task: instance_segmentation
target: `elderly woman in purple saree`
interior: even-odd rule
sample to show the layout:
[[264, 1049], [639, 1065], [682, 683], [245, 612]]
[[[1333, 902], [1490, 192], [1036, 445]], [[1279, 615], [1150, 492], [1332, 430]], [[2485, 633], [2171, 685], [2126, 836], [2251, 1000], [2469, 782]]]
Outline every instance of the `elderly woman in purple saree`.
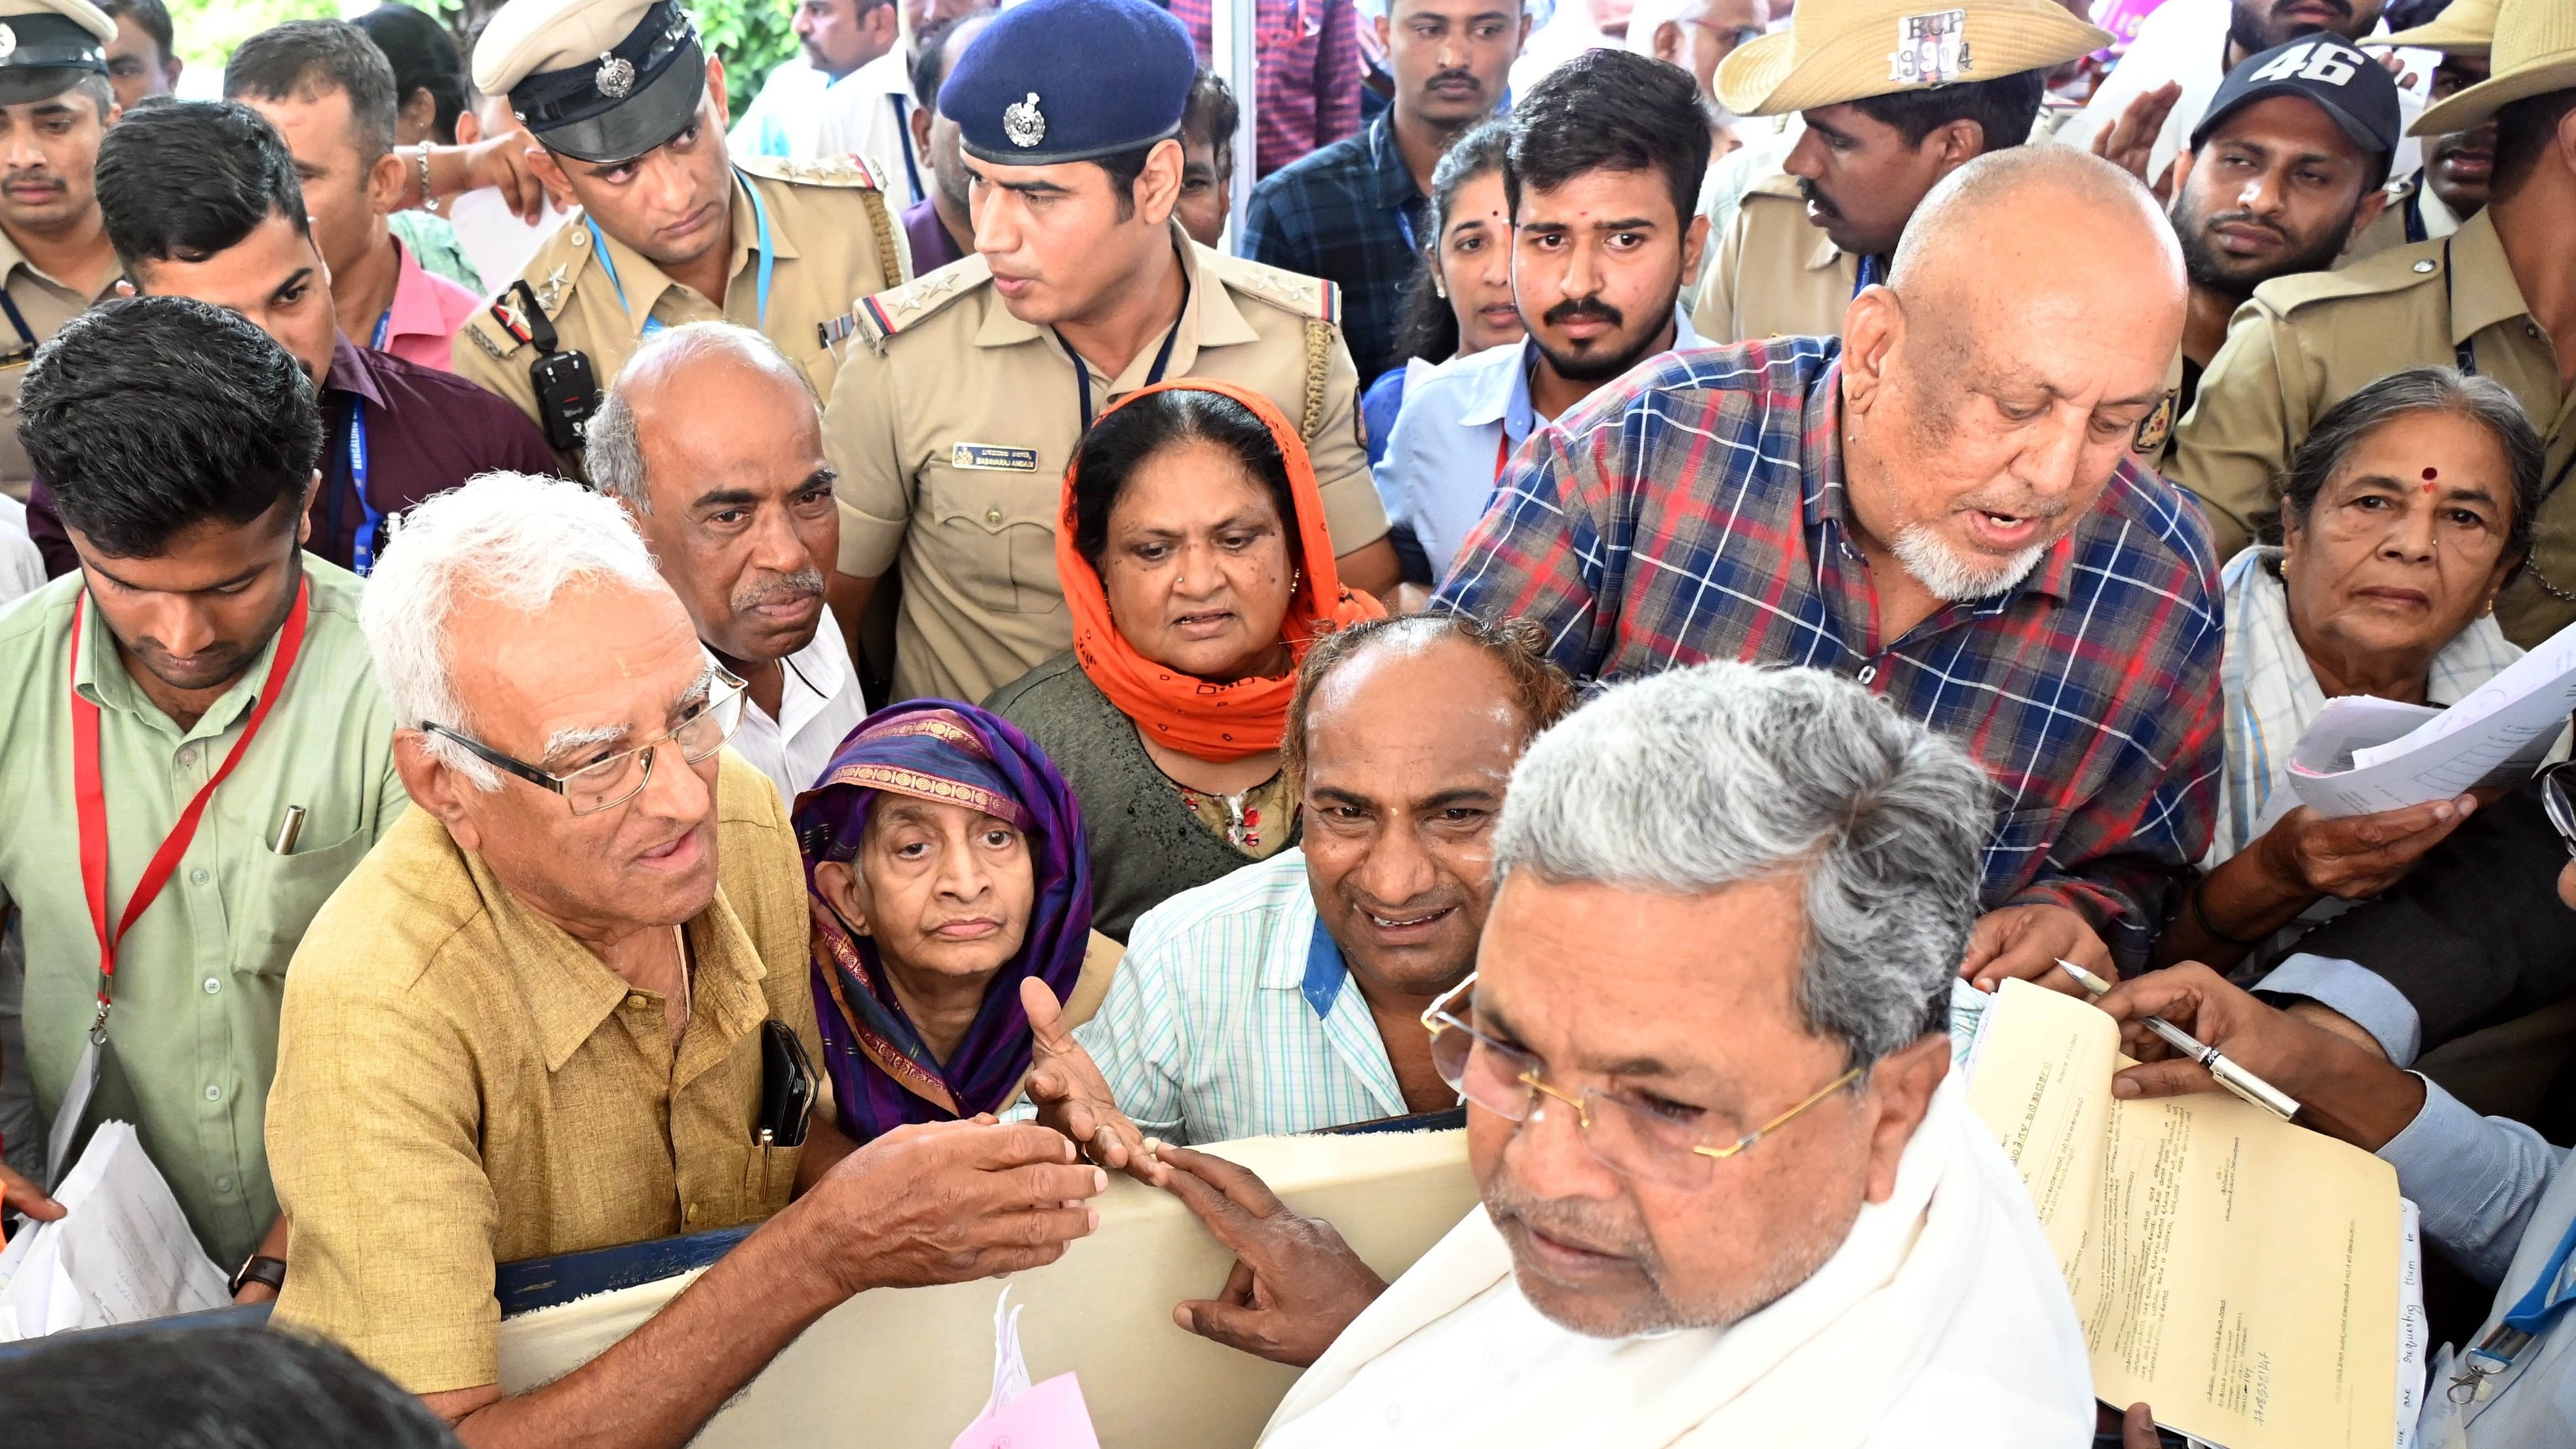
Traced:
[[806, 865], [812, 923], [813, 990], [839, 1127], [859, 1143], [899, 1126], [1001, 1112], [1017, 1099], [1032, 1059], [1032, 1031], [1019, 994], [1022, 980], [1037, 977], [1066, 1007], [1068, 1026], [1087, 1017], [1107, 988], [1119, 948], [1093, 932], [1088, 858], [1078, 806], [1052, 762], [1014, 726], [969, 704], [921, 699], [882, 710], [852, 731], [815, 787], [797, 797], [793, 817]]

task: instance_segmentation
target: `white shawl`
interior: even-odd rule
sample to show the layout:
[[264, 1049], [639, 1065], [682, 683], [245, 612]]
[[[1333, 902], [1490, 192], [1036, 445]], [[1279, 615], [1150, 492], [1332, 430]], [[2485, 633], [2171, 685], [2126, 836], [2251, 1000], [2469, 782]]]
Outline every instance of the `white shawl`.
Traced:
[[1903, 1156], [1890, 1200], [1863, 1206], [1842, 1246], [1807, 1282], [1733, 1327], [1630, 1339], [1583, 1357], [1554, 1383], [1522, 1384], [1489, 1399], [1443, 1393], [1437, 1372], [1363, 1380], [1355, 1393], [1438, 1396], [1453, 1407], [1431, 1432], [1412, 1414], [1401, 1431], [1353, 1440], [1350, 1425], [1381, 1420], [1356, 1400], [1301, 1426], [1372, 1361], [1424, 1333], [1406, 1369], [1430, 1366], [1452, 1346], [1430, 1339], [1458, 1309], [1513, 1278], [1510, 1250], [1479, 1207], [1371, 1305], [1296, 1384], [1264, 1432], [1263, 1449], [1333, 1442], [1340, 1449], [1399, 1442], [1407, 1449], [1486, 1449], [1518, 1443], [1633, 1449], [1702, 1446], [1850, 1449], [1882, 1444], [2081, 1445], [2090, 1439], [2092, 1404], [2087, 1353], [2062, 1279], [2016, 1174], [1970, 1111], [1956, 1079], [1945, 1081]]

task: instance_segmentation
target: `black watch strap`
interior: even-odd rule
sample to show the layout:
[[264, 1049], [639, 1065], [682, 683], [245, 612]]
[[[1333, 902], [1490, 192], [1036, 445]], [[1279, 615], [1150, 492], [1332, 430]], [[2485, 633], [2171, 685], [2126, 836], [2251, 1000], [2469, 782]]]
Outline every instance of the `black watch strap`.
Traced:
[[287, 1269], [286, 1261], [278, 1257], [253, 1254], [235, 1271], [228, 1284], [228, 1292], [236, 1297], [247, 1284], [255, 1282], [265, 1284], [274, 1292], [282, 1291]]

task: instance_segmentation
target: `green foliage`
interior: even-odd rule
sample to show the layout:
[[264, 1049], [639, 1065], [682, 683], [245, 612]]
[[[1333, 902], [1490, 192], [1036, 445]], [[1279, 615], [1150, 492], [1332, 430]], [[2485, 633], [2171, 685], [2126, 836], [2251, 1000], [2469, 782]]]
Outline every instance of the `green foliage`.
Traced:
[[202, 93], [213, 94], [220, 88], [212, 83], [221, 73], [230, 53], [241, 41], [276, 24], [292, 20], [338, 17], [340, 10], [334, 0], [169, 0], [176, 49], [190, 71], [203, 74], [210, 83]]
[[739, 119], [769, 73], [779, 62], [796, 54], [800, 46], [791, 28], [794, 0], [696, 0], [689, 7], [707, 46], [723, 60], [726, 71], [731, 115]]
[[[792, 31], [793, 0], [695, 0], [688, 5], [709, 48], [725, 61], [731, 113], [739, 117], [774, 65], [798, 52], [798, 44]], [[337, 0], [168, 0], [178, 51], [190, 68], [215, 77], [238, 42], [268, 27], [288, 20], [338, 17], [344, 10]], [[460, 49], [467, 50], [471, 28], [500, 4], [502, 0], [408, 0], [417, 7], [441, 16], [458, 32]]]

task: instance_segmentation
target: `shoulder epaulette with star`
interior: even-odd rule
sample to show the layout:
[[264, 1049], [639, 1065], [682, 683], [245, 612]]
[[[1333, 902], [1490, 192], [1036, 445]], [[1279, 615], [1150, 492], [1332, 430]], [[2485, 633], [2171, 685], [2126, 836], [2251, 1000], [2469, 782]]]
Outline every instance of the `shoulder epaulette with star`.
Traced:
[[859, 299], [850, 313], [822, 325], [824, 340], [828, 345], [854, 335], [864, 338], [872, 350], [882, 353], [889, 340], [990, 282], [990, 266], [979, 253], [927, 273], [906, 285]]
[[1215, 276], [1233, 291], [1298, 315], [1338, 326], [1342, 320], [1340, 288], [1336, 283], [1199, 247], [1195, 253], [1202, 274]]
[[734, 163], [750, 174], [793, 184], [841, 187], [886, 191], [885, 181], [864, 158], [852, 154], [807, 160], [765, 156], [737, 157]]

